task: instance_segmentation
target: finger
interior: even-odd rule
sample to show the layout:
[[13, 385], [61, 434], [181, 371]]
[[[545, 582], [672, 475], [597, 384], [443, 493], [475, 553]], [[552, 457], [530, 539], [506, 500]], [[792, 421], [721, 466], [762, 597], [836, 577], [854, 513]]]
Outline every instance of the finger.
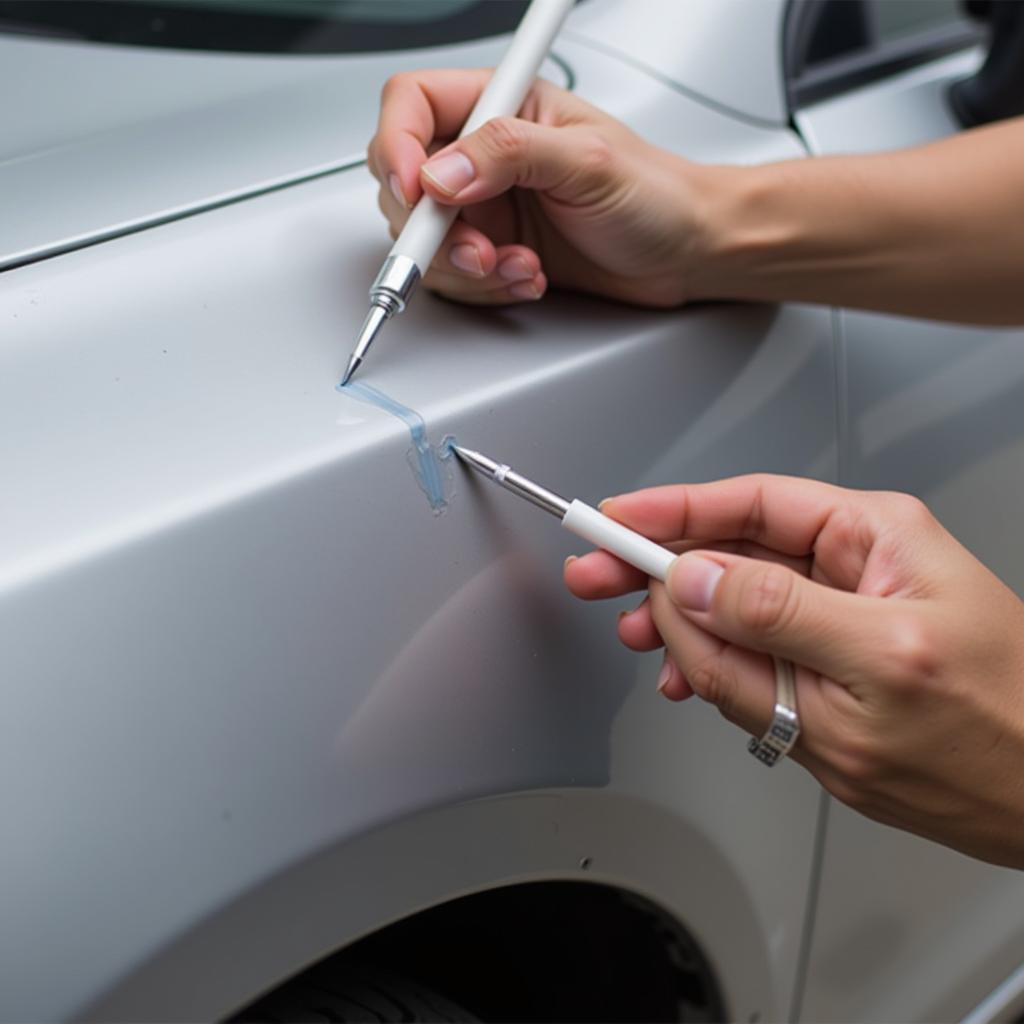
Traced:
[[700, 540], [747, 539], [786, 554], [802, 556], [812, 552], [817, 539], [833, 517], [862, 510], [866, 495], [815, 481], [789, 477], [760, 474], [732, 478], [712, 483], [652, 488], [610, 498], [601, 503], [601, 510], [611, 517], [657, 541], [680, 539]]
[[673, 661], [670, 654], [666, 652], [658, 678], [657, 689], [668, 699], [676, 702], [681, 701], [693, 696], [694, 692], [689, 682]]
[[389, 78], [383, 87], [377, 132], [368, 149], [368, 161], [371, 171], [382, 184], [389, 185], [389, 178], [394, 175], [398, 189], [409, 206], [414, 204], [422, 192], [418, 173], [427, 156], [430, 145], [435, 139], [449, 139], [457, 135], [491, 75], [490, 69], [441, 69], [400, 73]]
[[566, 562], [563, 574], [565, 584], [573, 595], [585, 600], [601, 600], [620, 596], [647, 589], [648, 575], [604, 550], [595, 550]]
[[620, 613], [617, 626], [619, 640], [632, 651], [643, 652], [655, 650], [665, 645], [652, 619], [649, 599], [646, 599], [640, 606], [630, 611]]
[[[456, 222], [444, 245], [432, 264], [432, 268], [442, 274], [450, 274], [455, 270], [479, 281], [473, 286], [482, 291], [492, 291], [523, 282], [532, 282], [541, 272], [540, 258], [532, 249], [518, 244], [495, 247], [483, 233], [460, 220]], [[478, 266], [483, 273], [474, 273]], [[469, 252], [466, 247], [471, 247], [475, 252]]]
[[908, 600], [860, 595], [817, 583], [781, 565], [721, 552], [685, 552], [670, 566], [665, 587], [675, 607], [696, 625], [715, 636], [746, 648], [781, 656], [850, 685], [870, 683], [903, 671], [902, 661], [913, 662], [926, 656], [922, 612]]
[[[652, 587], [650, 607], [652, 619], [664, 640], [667, 653], [678, 667], [692, 690], [703, 700], [715, 705], [723, 716], [756, 737], [764, 736], [773, 719], [776, 694], [775, 665], [769, 657], [720, 640], [681, 615], [663, 586], [655, 583]], [[795, 677], [797, 708], [801, 723], [800, 737], [791, 757], [815, 771], [835, 760], [835, 750], [848, 741], [847, 730], [854, 704], [849, 695], [834, 683], [798, 666]]]
[[472, 280], [467, 275], [429, 270], [423, 281], [425, 287], [453, 301], [476, 305], [505, 305], [524, 302], [535, 301], [543, 296], [549, 285], [544, 273], [538, 273], [532, 280], [507, 284], [495, 279], [493, 274], [487, 280]]
[[668, 654], [699, 698], [715, 705], [726, 718], [754, 735], [762, 735], [770, 723], [774, 708], [774, 668], [769, 658], [727, 643], [708, 633], [681, 615], [670, 599], [664, 586], [654, 583], [651, 588], [651, 610], [652, 618], [665, 642]]
[[[489, 292], [516, 283], [533, 281], [541, 271], [540, 258], [535, 251], [524, 245], [510, 244], [496, 247], [484, 231], [470, 224], [460, 216], [453, 224], [431, 264], [431, 269], [442, 274], [460, 273], [480, 282], [477, 290]], [[388, 189], [380, 188], [378, 195], [378, 205], [388, 221], [393, 237], [400, 232], [410, 212], [399, 204]], [[441, 282], [435, 278], [434, 285], [438, 290], [442, 290]]]
[[[617, 597], [647, 589], [649, 580], [647, 575], [608, 552], [599, 549], [578, 557], [565, 567], [564, 580], [571, 593], [584, 600], [599, 600]], [[810, 572], [811, 564], [809, 558], [784, 555], [751, 541], [728, 541], [707, 545], [695, 541], [665, 544], [672, 550], [681, 552], [699, 547], [703, 549], [735, 553], [749, 557], [777, 562], [805, 575]]]
[[482, 232], [461, 221], [456, 220], [431, 263], [431, 270], [443, 275], [458, 274], [479, 282], [481, 287], [487, 290], [495, 286], [490, 280], [497, 265], [497, 255], [494, 245]]
[[472, 204], [496, 196], [513, 187], [546, 191], [555, 200], [564, 199], [575, 203], [592, 202], [632, 183], [625, 182], [614, 153], [594, 126], [557, 127], [512, 117], [493, 118], [478, 129], [441, 150], [421, 167], [420, 179], [425, 191], [442, 203]]

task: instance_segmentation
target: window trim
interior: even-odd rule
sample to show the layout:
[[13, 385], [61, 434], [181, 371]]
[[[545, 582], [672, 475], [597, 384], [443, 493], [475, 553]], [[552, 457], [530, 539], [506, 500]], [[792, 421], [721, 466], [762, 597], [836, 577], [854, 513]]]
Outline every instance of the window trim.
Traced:
[[901, 38], [883, 42], [864, 51], [834, 58], [808, 69], [803, 67], [803, 53], [798, 51], [806, 44], [806, 20], [815, 5], [804, 0], [792, 0], [787, 10], [784, 28], [784, 64], [790, 113], [856, 88], [984, 42], [987, 34], [984, 27], [966, 23], [932, 26]]

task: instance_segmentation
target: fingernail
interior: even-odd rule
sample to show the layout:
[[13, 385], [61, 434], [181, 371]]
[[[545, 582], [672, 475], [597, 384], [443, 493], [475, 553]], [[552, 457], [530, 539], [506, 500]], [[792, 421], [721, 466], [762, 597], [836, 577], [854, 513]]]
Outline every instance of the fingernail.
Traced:
[[442, 191], [449, 195], [454, 195], [467, 186], [476, 176], [475, 168], [467, 156], [459, 152], [453, 152], [435, 158], [423, 165], [422, 172]]
[[397, 174], [393, 173], [388, 175], [388, 181], [389, 187], [394, 197], [403, 208], [407, 208], [407, 203], [402, 191], [401, 184]]
[[478, 250], [474, 245], [467, 243], [461, 243], [452, 247], [449, 253], [450, 262], [458, 269], [477, 277], [485, 276]]
[[497, 270], [499, 277], [506, 281], [511, 282], [531, 280], [534, 276], [534, 271], [522, 256], [513, 256], [506, 259], [499, 264]]
[[673, 673], [673, 667], [668, 656], [666, 655], [658, 677], [657, 686], [658, 692], [663, 693], [669, 682], [671, 681]]
[[683, 554], [671, 565], [666, 583], [669, 595], [675, 604], [683, 608], [695, 611], [707, 611], [710, 607], [716, 587], [724, 571], [721, 565], [701, 556], [692, 554]]
[[510, 295], [518, 299], [535, 300], [541, 297], [540, 289], [531, 281], [511, 284], [508, 290]]
[[563, 564], [563, 570], [568, 568], [573, 562], [577, 560], [578, 556], [570, 555], [565, 560]]
[[609, 497], [602, 500], [598, 505], [598, 510], [602, 512], [603, 514], [607, 514], [607, 507], [614, 498]]

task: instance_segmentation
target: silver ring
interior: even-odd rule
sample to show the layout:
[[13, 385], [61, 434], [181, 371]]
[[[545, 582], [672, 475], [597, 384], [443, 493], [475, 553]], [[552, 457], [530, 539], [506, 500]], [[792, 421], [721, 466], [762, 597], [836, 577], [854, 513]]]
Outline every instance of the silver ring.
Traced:
[[753, 738], [748, 742], [748, 750], [755, 758], [768, 767], [774, 766], [776, 762], [788, 754], [800, 736], [800, 725], [796, 702], [795, 670], [792, 661], [774, 657], [776, 681], [776, 697], [773, 718], [767, 731], [760, 740]]

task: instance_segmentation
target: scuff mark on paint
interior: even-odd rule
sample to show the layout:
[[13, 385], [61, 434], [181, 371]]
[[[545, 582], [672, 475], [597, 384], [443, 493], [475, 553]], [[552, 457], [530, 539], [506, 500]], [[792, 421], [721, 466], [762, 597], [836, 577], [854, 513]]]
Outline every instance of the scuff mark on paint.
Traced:
[[409, 430], [412, 444], [407, 457], [417, 483], [426, 495], [435, 515], [441, 515], [446, 509], [453, 493], [454, 477], [451, 466], [454, 455], [451, 446], [455, 439], [447, 434], [438, 445], [432, 445], [427, 435], [425, 422], [418, 412], [398, 402], [377, 388], [360, 381], [351, 381], [347, 384], [336, 386], [339, 392], [376, 407], [401, 420]]

